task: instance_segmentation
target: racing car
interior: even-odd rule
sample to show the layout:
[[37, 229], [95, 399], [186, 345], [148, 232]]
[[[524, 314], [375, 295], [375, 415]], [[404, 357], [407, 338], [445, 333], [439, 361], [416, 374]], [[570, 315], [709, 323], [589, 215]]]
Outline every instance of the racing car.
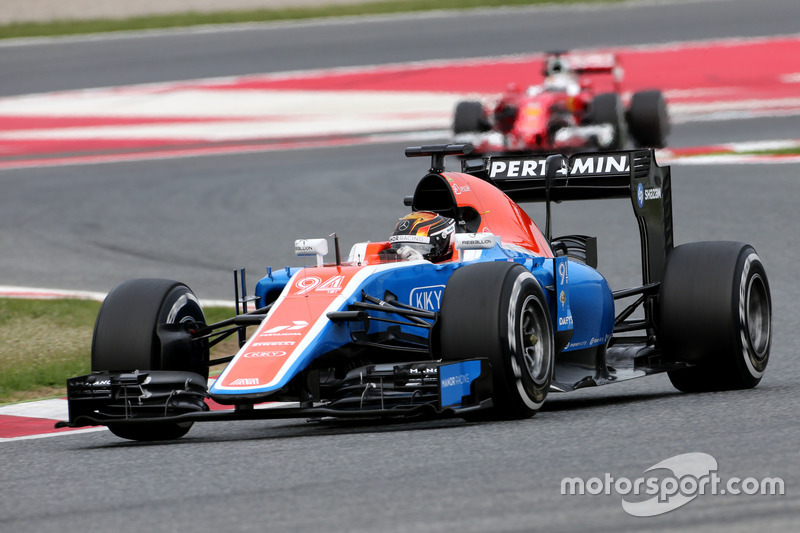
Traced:
[[[610, 151], [624, 149], [628, 135], [636, 146], [662, 148], [666, 146], [670, 125], [666, 103], [660, 90], [643, 90], [633, 94], [627, 109], [622, 105], [621, 90], [622, 71], [614, 54], [568, 54], [564, 52], [549, 52], [543, 64], [544, 83], [524, 88], [512, 83], [498, 100], [485, 105], [480, 101], [460, 101], [455, 108], [452, 125], [455, 142], [470, 142], [477, 152], [485, 154], [503, 154], [556, 151], [566, 153], [584, 150]], [[596, 93], [592, 81], [604, 81], [609, 92]]]
[[[99, 311], [92, 340], [91, 374], [67, 379], [69, 418], [58, 426], [106, 425], [118, 437], [141, 441], [178, 439], [196, 422], [300, 417], [310, 419], [357, 418], [460, 417], [468, 420], [528, 418], [537, 413], [550, 392], [566, 392], [664, 372], [680, 391], [740, 389], [757, 386], [767, 366], [771, 344], [771, 296], [765, 268], [752, 246], [739, 242], [672, 243], [671, 169], [657, 165], [654, 150], [470, 158], [469, 144], [408, 147], [408, 157], [430, 157], [431, 167], [404, 203], [411, 210], [398, 221], [389, 239], [354, 244], [346, 257], [341, 253], [338, 236], [332, 236], [334, 255], [328, 260], [331, 237], [295, 240], [295, 253], [304, 260], [302, 266], [268, 269], [249, 296], [244, 269], [235, 271], [235, 311], [229, 319], [209, 325], [196, 295], [182, 282], [160, 279], [136, 279], [121, 283], [108, 294]], [[597, 269], [597, 239], [586, 235], [551, 236], [551, 203], [610, 198], [628, 199], [640, 232], [642, 281], [615, 291]], [[520, 205], [525, 202], [545, 203], [545, 228], [542, 232]], [[232, 336], [236, 353], [211, 358], [209, 348]], [[462, 158], [460, 171], [445, 171], [447, 155]], [[208, 368], [225, 368], [210, 381]]]

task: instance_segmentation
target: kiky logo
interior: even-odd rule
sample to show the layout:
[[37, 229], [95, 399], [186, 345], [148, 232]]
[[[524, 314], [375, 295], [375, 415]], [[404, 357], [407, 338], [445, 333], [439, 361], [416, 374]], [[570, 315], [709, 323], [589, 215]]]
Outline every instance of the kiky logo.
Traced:
[[267, 358], [282, 357], [286, 355], [286, 351], [268, 351], [264, 352], [245, 352], [243, 355], [244, 358]]
[[445, 286], [443, 285], [437, 285], [413, 289], [410, 294], [410, 305], [417, 308], [423, 309], [427, 311], [438, 311], [440, 308], [441, 300]]

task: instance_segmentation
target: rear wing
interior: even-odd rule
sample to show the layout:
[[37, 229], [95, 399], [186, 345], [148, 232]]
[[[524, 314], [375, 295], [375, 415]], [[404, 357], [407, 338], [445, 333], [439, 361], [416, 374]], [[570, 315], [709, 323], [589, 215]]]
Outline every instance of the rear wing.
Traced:
[[589, 54], [571, 54], [567, 55], [572, 71], [578, 74], [611, 74], [621, 79], [622, 73], [615, 54], [610, 53], [593, 53]]
[[[621, 83], [624, 76], [623, 68], [619, 65], [616, 54], [599, 52], [593, 53], [571, 53], [563, 51], [553, 51], [546, 54], [543, 65], [542, 72], [543, 76], [548, 76], [547, 65], [553, 60], [563, 59], [568, 63], [570, 72], [583, 78], [592, 75], [610, 75], [612, 80], [615, 92], [621, 92]], [[582, 82], [587, 80], [582, 79]]]
[[643, 283], [647, 285], [662, 281], [667, 254], [673, 246], [673, 233], [670, 167], [658, 167], [653, 149], [595, 153], [581, 153], [563, 158], [563, 166], [547, 179], [547, 155], [511, 156], [494, 156], [481, 159], [462, 159], [462, 171], [492, 183], [517, 203], [603, 199], [629, 199], [639, 226], [642, 251]]

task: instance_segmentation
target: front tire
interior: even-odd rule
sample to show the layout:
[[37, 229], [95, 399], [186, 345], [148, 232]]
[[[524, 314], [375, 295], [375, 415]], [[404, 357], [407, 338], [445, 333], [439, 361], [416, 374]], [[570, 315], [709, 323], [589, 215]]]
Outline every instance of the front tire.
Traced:
[[487, 357], [492, 367], [493, 393], [494, 408], [491, 413], [496, 418], [519, 419], [534, 416], [545, 400], [552, 380], [555, 349], [552, 321], [544, 292], [532, 274], [520, 264], [506, 262], [491, 262], [466, 266], [456, 270], [448, 282], [444, 292], [440, 316], [440, 346], [443, 360], [457, 360], [475, 357]]
[[[121, 283], [108, 294], [99, 311], [94, 330], [91, 358], [91, 371], [121, 372], [169, 370], [191, 372], [206, 380], [208, 376], [209, 349], [206, 343], [192, 341], [187, 330], [205, 323], [204, 313], [197, 299], [187, 286], [175, 281], [159, 279], [136, 279]], [[122, 438], [141, 441], [168, 440], [180, 438], [188, 432], [193, 423], [110, 424], [109, 431]], [[197, 411], [205, 408], [198, 400]]]
[[767, 275], [759, 257], [751, 246], [737, 242], [702, 242], [681, 245], [670, 251], [660, 292], [661, 326], [659, 336], [664, 352], [671, 360], [696, 365], [668, 373], [670, 381], [679, 390], [686, 392], [711, 391], [753, 388], [761, 381], [768, 362], [771, 345], [771, 297]]

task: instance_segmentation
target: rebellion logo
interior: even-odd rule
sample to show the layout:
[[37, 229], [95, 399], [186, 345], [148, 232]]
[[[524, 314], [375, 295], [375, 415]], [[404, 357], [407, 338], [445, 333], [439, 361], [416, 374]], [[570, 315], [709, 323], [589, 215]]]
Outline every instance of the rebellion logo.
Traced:
[[461, 243], [465, 246], [477, 246], [481, 247], [490, 245], [494, 243], [493, 239], [489, 238], [482, 238], [484, 239], [464, 240]]

